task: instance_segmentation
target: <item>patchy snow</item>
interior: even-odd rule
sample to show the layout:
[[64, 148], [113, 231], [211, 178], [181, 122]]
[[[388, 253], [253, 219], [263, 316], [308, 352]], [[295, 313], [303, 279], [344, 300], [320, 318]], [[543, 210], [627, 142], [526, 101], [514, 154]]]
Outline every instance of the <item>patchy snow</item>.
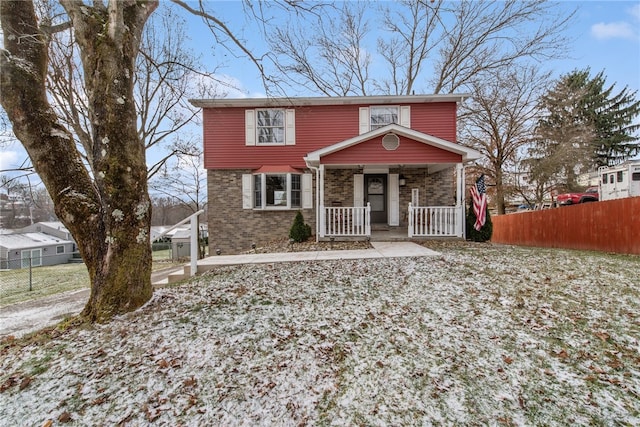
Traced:
[[49, 419], [74, 425], [250, 425], [535, 425], [640, 425], [640, 258], [615, 255], [480, 245], [439, 248], [442, 257], [309, 262], [223, 268], [183, 285], [156, 291], [153, 300], [141, 309], [107, 324], [75, 329], [28, 341], [5, 341], [0, 354], [0, 420], [7, 425], [41, 425]]

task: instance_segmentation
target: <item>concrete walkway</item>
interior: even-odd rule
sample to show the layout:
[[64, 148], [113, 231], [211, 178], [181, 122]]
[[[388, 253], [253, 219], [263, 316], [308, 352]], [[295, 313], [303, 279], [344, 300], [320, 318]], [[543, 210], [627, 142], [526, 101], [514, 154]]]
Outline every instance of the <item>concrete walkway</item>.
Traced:
[[[437, 256], [439, 253], [410, 242], [371, 242], [373, 249], [305, 252], [277, 253], [230, 255], [226, 256], [213, 256], [198, 261], [198, 271], [200, 272], [223, 266], [247, 264], [281, 263], [288, 262], [351, 259], [364, 259]], [[63, 293], [40, 299], [16, 304], [0, 308], [0, 338], [11, 335], [18, 337], [58, 323], [66, 317], [78, 314], [84, 307], [89, 295], [89, 289]], [[152, 284], [162, 284], [171, 270], [152, 273]]]
[[372, 249], [350, 250], [339, 250], [280, 253], [248, 254], [221, 256], [211, 256], [198, 261], [198, 272], [202, 272], [213, 267], [246, 264], [275, 263], [286, 262], [331, 260], [348, 259], [365, 259], [434, 256], [440, 254], [432, 250], [411, 242], [371, 242]]

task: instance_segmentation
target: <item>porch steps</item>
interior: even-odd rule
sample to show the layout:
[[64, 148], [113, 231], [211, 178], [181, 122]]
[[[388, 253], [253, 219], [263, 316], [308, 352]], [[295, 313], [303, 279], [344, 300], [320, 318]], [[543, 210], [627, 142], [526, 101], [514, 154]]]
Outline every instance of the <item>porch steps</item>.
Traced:
[[152, 274], [152, 285], [155, 287], [161, 287], [184, 280], [190, 278], [190, 265], [187, 264], [183, 266], [177, 267], [163, 271], [157, 272]]

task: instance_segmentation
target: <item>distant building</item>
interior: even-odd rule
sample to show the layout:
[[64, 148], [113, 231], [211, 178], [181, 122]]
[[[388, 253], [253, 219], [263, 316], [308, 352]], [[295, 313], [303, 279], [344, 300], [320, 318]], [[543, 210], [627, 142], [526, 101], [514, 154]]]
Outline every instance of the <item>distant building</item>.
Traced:
[[0, 269], [16, 269], [43, 266], [62, 264], [68, 262], [73, 258], [76, 251], [76, 246], [74, 242], [54, 236], [36, 232], [32, 233], [28, 232], [24, 233], [4, 234], [0, 235]]
[[58, 221], [52, 221], [48, 222], [40, 222], [29, 225], [17, 231], [23, 233], [42, 233], [57, 237], [65, 240], [74, 241], [70, 231], [66, 227], [62, 222]]

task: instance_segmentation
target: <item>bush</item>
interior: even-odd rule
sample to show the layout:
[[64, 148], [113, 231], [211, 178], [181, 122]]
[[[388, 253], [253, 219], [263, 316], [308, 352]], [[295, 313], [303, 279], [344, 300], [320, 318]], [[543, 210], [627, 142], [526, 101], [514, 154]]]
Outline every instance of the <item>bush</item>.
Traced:
[[311, 236], [311, 227], [307, 224], [304, 223], [304, 219], [302, 214], [299, 210], [296, 215], [292, 226], [289, 233], [289, 238], [298, 243], [305, 241]]
[[474, 225], [476, 220], [476, 216], [473, 209], [473, 201], [474, 200], [470, 199], [469, 208], [467, 209], [466, 220], [466, 239], [469, 240], [479, 242], [484, 242], [490, 240], [492, 235], [492, 222], [490, 214], [488, 210], [486, 212], [486, 220], [484, 225], [479, 231], [474, 228]]

